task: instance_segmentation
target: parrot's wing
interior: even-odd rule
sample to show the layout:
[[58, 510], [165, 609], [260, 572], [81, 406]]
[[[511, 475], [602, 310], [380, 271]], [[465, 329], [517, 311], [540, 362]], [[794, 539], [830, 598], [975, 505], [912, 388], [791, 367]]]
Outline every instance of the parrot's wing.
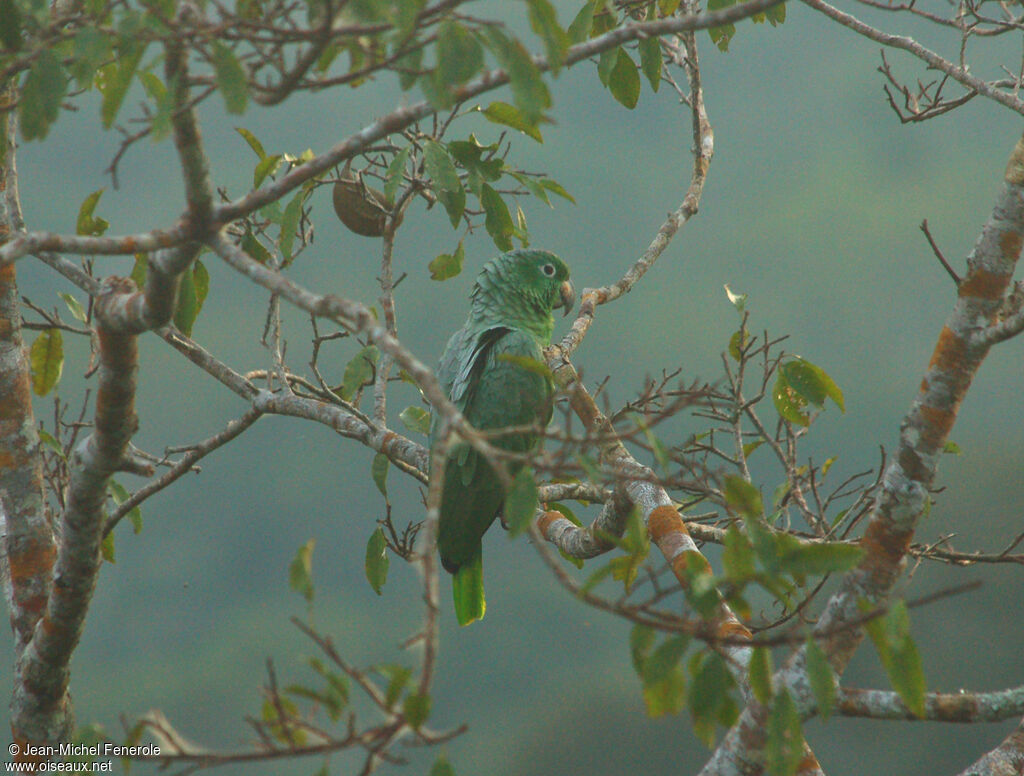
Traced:
[[451, 400], [461, 409], [465, 410], [488, 360], [489, 353], [494, 344], [510, 331], [507, 327], [496, 326], [482, 330], [464, 349], [464, 352], [458, 360], [450, 391]]
[[[517, 358], [539, 360], [542, 356], [540, 345], [534, 337], [518, 329], [506, 329], [483, 344], [472, 367], [468, 369], [463, 401], [466, 420], [482, 431], [547, 422], [551, 412], [551, 384], [546, 376], [524, 366]], [[500, 479], [483, 456], [467, 443], [459, 441], [450, 451], [446, 463], [442, 494], [438, 544], [445, 567], [452, 571], [473, 560], [480, 551], [481, 538], [502, 508], [505, 496]], [[518, 432], [491, 439], [495, 446], [511, 451], [526, 452], [536, 446], [537, 436], [531, 433]], [[510, 464], [509, 473], [514, 475], [519, 465]]]

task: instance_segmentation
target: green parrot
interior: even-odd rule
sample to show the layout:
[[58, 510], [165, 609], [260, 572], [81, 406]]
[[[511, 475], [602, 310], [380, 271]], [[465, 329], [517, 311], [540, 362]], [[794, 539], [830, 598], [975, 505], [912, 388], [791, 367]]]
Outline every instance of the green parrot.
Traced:
[[[449, 338], [437, 371], [439, 381], [453, 403], [476, 429], [487, 430], [548, 423], [551, 417], [553, 386], [548, 376], [525, 367], [521, 359], [543, 362], [542, 348], [550, 344], [554, 323], [552, 309], [562, 307], [567, 315], [576, 300], [566, 264], [554, 254], [537, 250], [514, 250], [486, 263], [477, 277], [471, 296], [471, 309], [465, 324]], [[466, 442], [458, 442], [448, 452], [445, 465], [437, 543], [443, 567], [452, 574], [455, 609], [460, 626], [484, 617], [485, 603], [482, 570], [482, 537], [502, 509], [505, 494], [499, 477], [483, 457]], [[494, 446], [514, 452], [529, 452], [540, 442], [537, 434], [517, 433], [490, 439]], [[430, 435], [431, 448], [438, 441], [440, 426], [435, 412]], [[514, 476], [522, 464], [509, 464], [509, 476]]]

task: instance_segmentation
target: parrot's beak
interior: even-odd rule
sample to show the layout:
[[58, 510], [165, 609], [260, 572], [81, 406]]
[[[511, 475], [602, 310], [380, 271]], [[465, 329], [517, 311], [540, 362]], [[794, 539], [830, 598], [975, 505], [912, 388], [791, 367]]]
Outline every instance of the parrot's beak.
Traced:
[[566, 280], [560, 285], [559, 290], [561, 304], [559, 306], [564, 307], [563, 316], [567, 316], [574, 306], [576, 299], [575, 289], [570, 281]]

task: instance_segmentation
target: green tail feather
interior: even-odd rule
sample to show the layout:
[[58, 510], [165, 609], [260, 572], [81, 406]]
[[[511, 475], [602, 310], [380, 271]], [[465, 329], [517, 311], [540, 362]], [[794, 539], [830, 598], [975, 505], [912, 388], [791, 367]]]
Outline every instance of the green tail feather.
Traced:
[[483, 581], [482, 562], [482, 552], [477, 552], [471, 560], [461, 565], [452, 578], [453, 593], [456, 615], [460, 626], [465, 626], [484, 617], [486, 606]]

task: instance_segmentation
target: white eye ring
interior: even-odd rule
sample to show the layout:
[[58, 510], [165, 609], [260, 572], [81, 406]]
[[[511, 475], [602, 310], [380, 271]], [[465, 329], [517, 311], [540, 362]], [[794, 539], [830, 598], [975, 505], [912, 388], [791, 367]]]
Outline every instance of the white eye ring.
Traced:
[[556, 273], [554, 265], [550, 264], [546, 264], [541, 268], [544, 275], [548, 277], [553, 277]]

